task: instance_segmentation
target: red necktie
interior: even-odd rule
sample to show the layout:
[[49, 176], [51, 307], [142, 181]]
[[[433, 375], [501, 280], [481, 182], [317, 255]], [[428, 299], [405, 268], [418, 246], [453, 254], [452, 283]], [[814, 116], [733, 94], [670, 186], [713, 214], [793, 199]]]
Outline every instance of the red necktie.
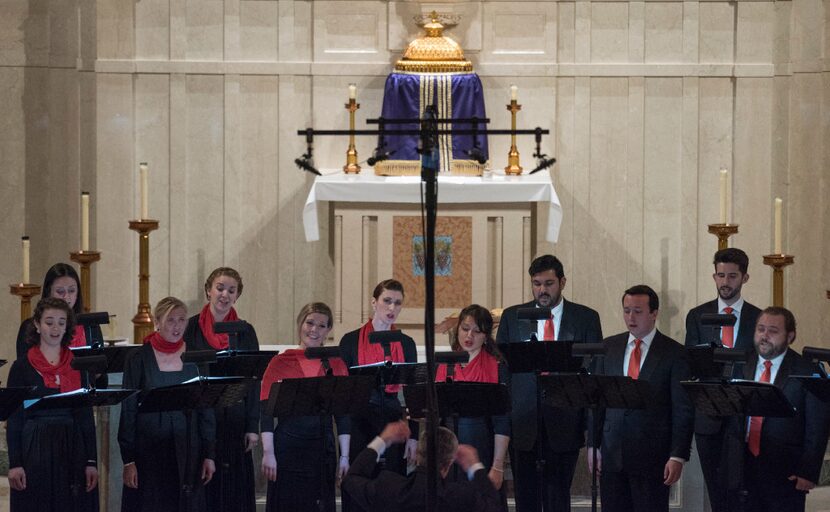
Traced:
[[545, 320], [543, 337], [545, 341], [555, 341], [556, 337], [555, 336], [555, 329], [553, 321], [553, 312], [551, 315], [546, 321]]
[[[725, 347], [729, 348], [733, 348], [734, 344], [734, 325], [730, 325], [728, 326], [723, 326], [721, 331], [722, 343]], [[724, 313], [730, 315], [733, 313], [734, 309], [731, 307], [724, 307]]]
[[[760, 453], [761, 428], [762, 430], [763, 417], [757, 416], [752, 416], [750, 419], [750, 428], [747, 442], [749, 450], [756, 458]], [[771, 371], [772, 362], [767, 360], [768, 361], [764, 361], [764, 369], [760, 378], [760, 382], [770, 383]]]
[[638, 339], [634, 340], [635, 345], [634, 349], [630, 352], [629, 361], [627, 375], [633, 379], [637, 380], [639, 376], [641, 363], [641, 348], [642, 340]]

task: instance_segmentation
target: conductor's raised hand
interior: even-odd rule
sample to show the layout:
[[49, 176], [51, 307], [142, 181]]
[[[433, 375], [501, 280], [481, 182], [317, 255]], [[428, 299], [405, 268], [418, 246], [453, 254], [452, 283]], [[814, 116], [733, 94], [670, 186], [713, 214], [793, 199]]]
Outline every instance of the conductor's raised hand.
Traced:
[[406, 442], [410, 435], [410, 430], [407, 422], [400, 420], [399, 421], [388, 423], [381, 433], [379, 437], [383, 440], [387, 447], [391, 446], [393, 444], [398, 444]]

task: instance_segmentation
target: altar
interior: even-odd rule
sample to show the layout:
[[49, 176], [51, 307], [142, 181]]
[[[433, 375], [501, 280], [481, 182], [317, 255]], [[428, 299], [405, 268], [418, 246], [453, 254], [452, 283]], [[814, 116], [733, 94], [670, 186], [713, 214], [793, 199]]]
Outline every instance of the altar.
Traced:
[[[562, 218], [561, 205], [548, 173], [507, 177], [499, 171], [485, 173], [482, 177], [438, 176], [438, 218], [436, 234], [436, 320], [440, 321], [473, 302], [491, 309], [504, 307], [526, 301], [530, 294], [527, 269], [537, 246], [536, 234], [541, 210], [545, 210], [546, 224], [541, 231], [548, 242], [556, 242]], [[303, 217], [306, 241], [319, 241], [318, 210], [322, 201], [331, 202], [330, 237], [333, 243], [335, 275], [335, 299], [332, 305], [335, 318], [334, 339], [364, 323], [371, 315], [370, 297], [376, 282], [391, 277], [402, 282], [406, 291], [404, 305], [397, 324], [420, 344], [423, 340], [424, 293], [420, 178], [415, 176], [385, 177], [368, 174], [348, 175], [337, 173], [316, 178], [305, 203]], [[446, 344], [448, 340], [439, 338], [438, 345]]]

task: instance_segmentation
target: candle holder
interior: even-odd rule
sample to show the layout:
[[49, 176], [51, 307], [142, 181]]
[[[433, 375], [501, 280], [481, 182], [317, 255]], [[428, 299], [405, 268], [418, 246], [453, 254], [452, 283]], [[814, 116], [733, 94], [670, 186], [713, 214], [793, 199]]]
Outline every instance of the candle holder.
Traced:
[[133, 343], [140, 344], [146, 336], [152, 332], [153, 328], [153, 323], [149, 298], [149, 233], [159, 228], [159, 221], [142, 219], [129, 221], [129, 229], [139, 232], [139, 301], [137, 313], [132, 320], [134, 327], [134, 334]]
[[41, 286], [29, 283], [18, 283], [14, 284], [10, 284], [10, 294], [20, 297], [20, 314], [21, 322], [31, 317], [31, 298], [40, 294], [41, 292]]
[[513, 132], [511, 135], [511, 146], [508, 155], [508, 165], [504, 168], [506, 175], [518, 175], [522, 174], [522, 168], [520, 165], [520, 156], [516, 146], [516, 136], [515, 132], [517, 124], [516, 120], [517, 112], [521, 110], [521, 106], [514, 98], [506, 107], [511, 113], [511, 129]]
[[784, 277], [783, 273], [784, 267], [788, 266], [794, 263], [794, 256], [782, 254], [772, 254], [763, 256], [763, 264], [773, 267], [773, 306], [784, 307]]
[[355, 112], [361, 107], [354, 98], [350, 98], [349, 103], [345, 104], [345, 108], [349, 111], [349, 127], [350, 131], [349, 140], [349, 146], [346, 155], [346, 164], [343, 168], [343, 171], [347, 174], [359, 174], [361, 169], [358, 163], [358, 154], [355, 145], [355, 137], [354, 133], [355, 127]]
[[708, 224], [708, 232], [717, 236], [718, 240], [718, 250], [722, 250], [729, 247], [728, 241], [730, 236], [738, 233], [738, 224], [721, 223], [716, 224]]
[[91, 264], [99, 261], [102, 254], [98, 251], [89, 250], [85, 251], [81, 250], [76, 252], [70, 252], [70, 259], [80, 264], [80, 276], [81, 294], [84, 299], [84, 312], [88, 314], [91, 310], [92, 300], [92, 294], [90, 280], [91, 268]]

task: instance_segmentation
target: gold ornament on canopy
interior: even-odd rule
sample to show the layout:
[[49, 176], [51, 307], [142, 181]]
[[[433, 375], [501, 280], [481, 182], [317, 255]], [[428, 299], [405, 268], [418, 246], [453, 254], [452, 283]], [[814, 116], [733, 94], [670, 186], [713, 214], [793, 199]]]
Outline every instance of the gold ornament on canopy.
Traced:
[[473, 71], [472, 63], [464, 58], [463, 50], [457, 42], [443, 34], [446, 23], [440, 23], [438, 12], [432, 11], [429, 16], [430, 21], [423, 25], [426, 35], [413, 40], [408, 46], [402, 58], [395, 65], [395, 70], [399, 72], [418, 73], [468, 73]]

